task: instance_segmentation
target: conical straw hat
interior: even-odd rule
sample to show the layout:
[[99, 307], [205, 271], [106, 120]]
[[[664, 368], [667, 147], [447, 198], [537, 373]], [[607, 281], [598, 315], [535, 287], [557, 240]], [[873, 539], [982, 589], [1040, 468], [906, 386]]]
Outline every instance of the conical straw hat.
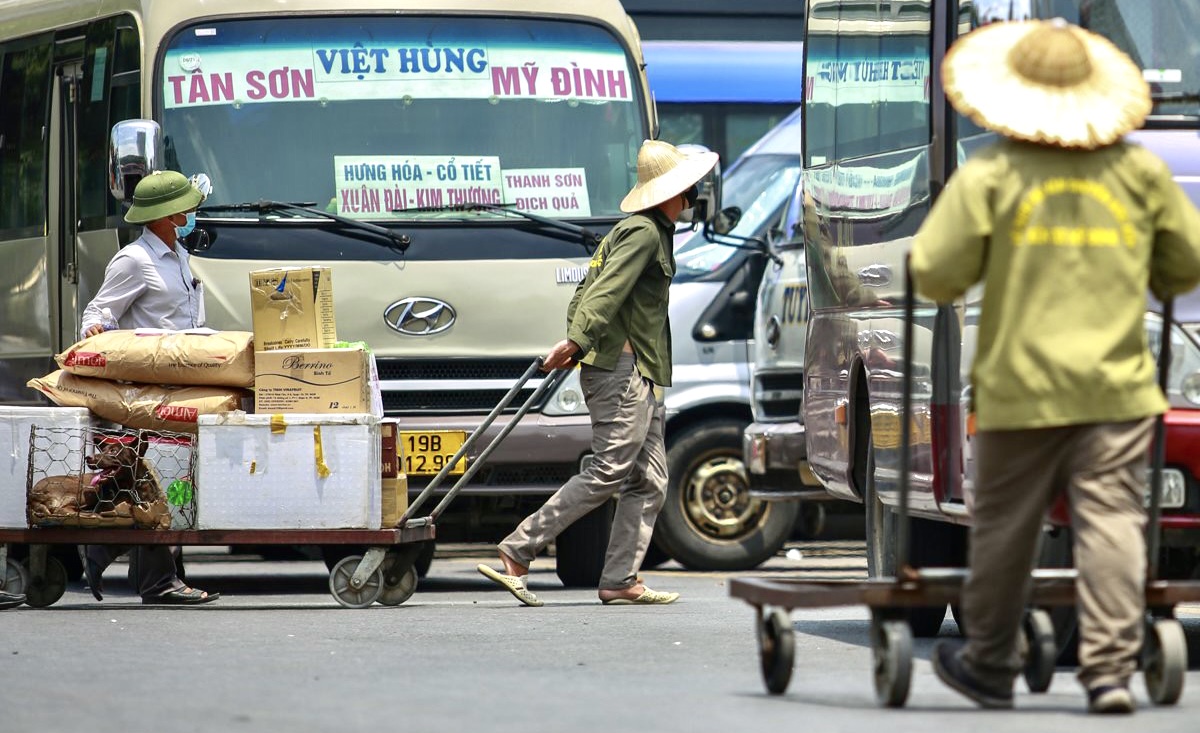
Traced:
[[686, 154], [667, 142], [646, 139], [639, 150], [637, 161], [638, 182], [622, 200], [620, 207], [623, 212], [630, 213], [646, 210], [666, 201], [685, 191], [707, 174], [717, 163], [718, 155], [712, 152], [693, 154]]
[[1152, 108], [1149, 87], [1136, 64], [1109, 40], [1059, 19], [1048, 21], [1005, 22], [985, 26], [962, 37], [948, 52], [943, 65], [943, 84], [948, 99], [957, 110], [980, 125], [1010, 138], [1070, 148], [1092, 149], [1113, 143], [1126, 133], [1139, 127]]

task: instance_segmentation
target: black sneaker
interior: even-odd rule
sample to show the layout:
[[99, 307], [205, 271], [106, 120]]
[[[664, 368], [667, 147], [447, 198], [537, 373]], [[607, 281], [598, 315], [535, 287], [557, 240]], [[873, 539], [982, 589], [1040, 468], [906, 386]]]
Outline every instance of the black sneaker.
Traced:
[[27, 598], [22, 594], [11, 593], [0, 590], [0, 610], [17, 607], [25, 603]]
[[1004, 688], [986, 684], [976, 678], [959, 657], [958, 652], [961, 645], [939, 640], [933, 647], [931, 657], [934, 670], [938, 678], [944, 683], [984, 708], [995, 709], [1011, 709], [1013, 705], [1013, 695], [1011, 686]]
[[1134, 712], [1135, 708], [1134, 698], [1127, 687], [1113, 685], [1104, 685], [1088, 690], [1088, 712], [1100, 714], [1129, 714]]

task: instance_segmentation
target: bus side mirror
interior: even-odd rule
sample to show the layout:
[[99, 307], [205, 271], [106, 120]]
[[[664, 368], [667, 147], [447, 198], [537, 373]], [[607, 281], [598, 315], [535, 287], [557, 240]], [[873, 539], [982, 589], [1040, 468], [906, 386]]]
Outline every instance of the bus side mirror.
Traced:
[[109, 185], [112, 196], [121, 202], [131, 202], [136, 184], [150, 172], [161, 169], [163, 144], [160, 125], [152, 120], [135, 119], [118, 122], [111, 131], [108, 159]]
[[[698, 223], [704, 226], [712, 226], [719, 216], [721, 204], [721, 186], [722, 178], [720, 161], [697, 183], [698, 195], [691, 221]], [[711, 152], [706, 146], [695, 144], [683, 144], [676, 147], [687, 154], [706, 153]]]
[[710, 225], [712, 232], [719, 235], [727, 235], [736, 227], [739, 222], [743, 212], [739, 207], [732, 206], [724, 209], [714, 218]]

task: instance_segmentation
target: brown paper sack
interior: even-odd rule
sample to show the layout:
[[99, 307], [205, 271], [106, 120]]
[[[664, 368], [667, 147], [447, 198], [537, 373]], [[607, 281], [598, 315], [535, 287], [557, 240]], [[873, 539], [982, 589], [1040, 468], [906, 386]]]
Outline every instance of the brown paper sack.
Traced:
[[153, 384], [224, 386], [250, 388], [254, 381], [254, 341], [252, 332], [238, 331], [220, 331], [209, 334], [175, 332], [138, 334], [132, 330], [114, 330], [104, 332], [81, 340], [54, 358], [61, 368], [75, 375]]
[[204, 386], [187, 386], [177, 387], [117, 382], [74, 375], [60, 370], [43, 377], [30, 380], [26, 385], [39, 391], [61, 406], [84, 407], [104, 419], [131, 428], [196, 433], [197, 417], [202, 414], [212, 414], [240, 409], [245, 392], [236, 389]]

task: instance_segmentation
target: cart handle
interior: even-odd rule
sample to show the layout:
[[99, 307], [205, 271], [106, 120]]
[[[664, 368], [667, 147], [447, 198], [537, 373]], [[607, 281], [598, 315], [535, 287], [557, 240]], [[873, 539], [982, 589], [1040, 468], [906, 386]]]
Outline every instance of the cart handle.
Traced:
[[[403, 514], [396, 526], [403, 527], [445, 478], [453, 467], [463, 458], [478, 439], [512, 401], [532, 376], [542, 369], [544, 363], [542, 357], [537, 357], [516, 382], [512, 386], [501, 400], [467, 438], [457, 452], [444, 465]], [[549, 375], [534, 392], [534, 396], [540, 397], [550, 383], [556, 381]], [[513, 425], [532, 405], [533, 395], [508, 425]], [[511, 428], [507, 427], [498, 437], [504, 437]], [[483, 456], [473, 462], [473, 466], [478, 464]], [[473, 475], [474, 469], [468, 472]]]
[[[1148, 557], [1147, 583], [1158, 579], [1161, 539], [1161, 529], [1160, 522], [1162, 511], [1161, 505], [1163, 470], [1165, 463], [1165, 414], [1158, 414], [1155, 419], [1153, 438], [1151, 474], [1150, 482], [1151, 496], [1148, 521], [1146, 529], [1146, 541]], [[1162, 331], [1158, 362], [1158, 384], [1164, 396], [1167, 394], [1169, 373], [1171, 358], [1171, 329], [1174, 323], [1173, 312], [1173, 299], [1163, 300], [1162, 323]]]

